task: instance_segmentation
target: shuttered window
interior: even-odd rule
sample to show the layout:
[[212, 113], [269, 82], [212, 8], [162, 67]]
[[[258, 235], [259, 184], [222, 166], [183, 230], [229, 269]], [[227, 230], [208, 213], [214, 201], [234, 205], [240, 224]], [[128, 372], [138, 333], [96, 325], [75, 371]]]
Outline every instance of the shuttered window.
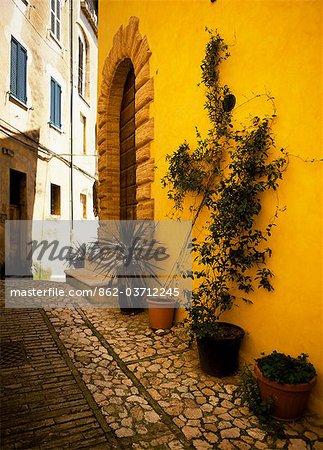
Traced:
[[82, 41], [79, 36], [78, 42], [79, 46], [78, 71], [78, 91], [80, 95], [84, 96], [84, 45]]
[[51, 24], [50, 22], [51, 27], [50, 28], [52, 33], [56, 38], [56, 39], [60, 41], [61, 37], [61, 0], [50, 0], [51, 8]]
[[59, 128], [61, 128], [61, 96], [62, 92], [61, 87], [53, 78], [51, 78], [50, 87], [50, 123]]
[[12, 37], [11, 40], [11, 58], [10, 81], [10, 93], [19, 100], [25, 104], [27, 103], [27, 51], [17, 40]]

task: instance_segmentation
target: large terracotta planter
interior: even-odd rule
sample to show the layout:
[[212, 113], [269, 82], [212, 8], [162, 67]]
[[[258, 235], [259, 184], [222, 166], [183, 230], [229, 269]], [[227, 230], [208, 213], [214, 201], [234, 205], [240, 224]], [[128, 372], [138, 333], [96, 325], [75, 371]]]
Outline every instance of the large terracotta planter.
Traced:
[[153, 329], [169, 329], [172, 327], [176, 302], [172, 300], [164, 300], [166, 301], [154, 300], [148, 299], [147, 301], [150, 326]]
[[265, 400], [272, 398], [274, 402], [273, 417], [276, 419], [284, 421], [291, 421], [300, 418], [307, 406], [310, 394], [317, 381], [317, 376], [313, 377], [308, 383], [298, 384], [281, 384], [267, 379], [261, 372], [257, 364], [254, 370], [258, 381], [258, 385], [260, 390], [262, 399]]
[[229, 331], [229, 336], [225, 337], [218, 337], [208, 336], [197, 339], [197, 343], [200, 361], [200, 365], [203, 371], [208, 374], [219, 377], [225, 377], [233, 374], [238, 370], [239, 362], [239, 351], [242, 340], [245, 334], [244, 330], [240, 327], [236, 325], [224, 322], [219, 322], [219, 327], [220, 327]]

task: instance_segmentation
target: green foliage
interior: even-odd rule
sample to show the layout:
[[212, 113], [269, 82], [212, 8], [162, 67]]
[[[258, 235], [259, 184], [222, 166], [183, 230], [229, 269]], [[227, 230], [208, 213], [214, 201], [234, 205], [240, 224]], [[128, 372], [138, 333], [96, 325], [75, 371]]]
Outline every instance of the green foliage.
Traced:
[[33, 263], [32, 268], [33, 279], [46, 280], [50, 280], [51, 276], [51, 272], [50, 268], [45, 268], [37, 261]]
[[209, 219], [205, 226], [206, 236], [202, 241], [193, 240], [193, 250], [198, 268], [192, 274], [192, 278], [197, 279], [199, 284], [192, 294], [192, 306], [189, 310], [189, 314], [192, 332], [199, 337], [218, 334], [217, 322], [222, 313], [231, 309], [239, 299], [251, 303], [247, 297], [254, 289], [256, 285], [269, 291], [273, 290], [272, 281], [273, 274], [267, 266], [267, 261], [273, 251], [265, 244], [271, 233], [277, 211], [273, 220], [264, 230], [256, 227], [256, 221], [262, 209], [261, 202], [263, 194], [267, 191], [276, 191], [287, 164], [287, 160], [283, 149], [279, 150], [281, 154], [277, 159], [271, 156], [275, 146], [271, 128], [276, 115], [262, 118], [255, 116], [247, 126], [237, 129], [232, 124], [232, 112], [225, 112], [223, 108], [223, 100], [230, 92], [228, 86], [219, 84], [219, 65], [229, 57], [228, 48], [219, 34], [209, 31], [210, 37], [202, 64], [202, 83], [206, 89], [206, 98], [205, 107], [211, 124], [207, 137], [203, 138], [197, 130], [197, 146], [193, 150], [186, 141], [172, 154], [167, 156], [169, 168], [161, 183], [168, 189], [168, 197], [174, 201], [174, 211], [182, 211], [184, 198], [194, 198], [189, 210], [193, 213], [193, 227], [202, 210], [207, 210]]
[[264, 400], [262, 398], [258, 384], [250, 366], [246, 365], [243, 369], [240, 378], [238, 388], [235, 394], [241, 398], [242, 405], [246, 405], [252, 413], [256, 415], [259, 421], [261, 429], [262, 429], [271, 435], [275, 439], [285, 437], [284, 428], [281, 423], [273, 419], [272, 414], [274, 404], [272, 399]]
[[283, 353], [279, 353], [274, 350], [271, 354], [257, 359], [258, 366], [263, 375], [269, 380], [283, 384], [292, 384], [307, 383], [316, 375], [316, 371], [312, 363], [307, 362], [308, 355], [303, 353], [296, 358], [290, 356]]
[[76, 267], [78, 263], [83, 263], [87, 256], [88, 256], [90, 249], [90, 245], [89, 245], [85, 243], [75, 242], [72, 247], [71, 247], [66, 260], [67, 264], [69, 268], [74, 268]]

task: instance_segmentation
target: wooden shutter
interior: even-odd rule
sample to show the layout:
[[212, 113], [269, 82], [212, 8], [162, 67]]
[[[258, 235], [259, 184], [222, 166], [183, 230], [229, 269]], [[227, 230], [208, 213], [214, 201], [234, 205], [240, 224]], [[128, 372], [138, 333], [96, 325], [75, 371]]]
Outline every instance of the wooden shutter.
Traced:
[[79, 51], [78, 70], [78, 90], [79, 94], [83, 95], [83, 83], [84, 63], [84, 45], [82, 41], [79, 36]]
[[57, 82], [56, 84], [56, 124], [60, 129], [61, 125], [61, 93], [62, 93], [60, 85]]
[[55, 82], [52, 78], [50, 84], [50, 122], [54, 124], [55, 124]]
[[50, 95], [50, 122], [54, 124], [56, 126], [60, 128], [61, 128], [61, 96], [62, 92], [61, 87], [53, 78], [51, 78]]
[[27, 78], [26, 80], [27, 70], [27, 52], [19, 43], [18, 45], [18, 58], [17, 81], [17, 98], [25, 103], [26, 103], [27, 99], [26, 90], [26, 84]]
[[18, 57], [18, 44], [13, 38], [11, 41], [11, 63], [10, 84], [10, 91], [13, 95], [17, 96], [17, 77]]

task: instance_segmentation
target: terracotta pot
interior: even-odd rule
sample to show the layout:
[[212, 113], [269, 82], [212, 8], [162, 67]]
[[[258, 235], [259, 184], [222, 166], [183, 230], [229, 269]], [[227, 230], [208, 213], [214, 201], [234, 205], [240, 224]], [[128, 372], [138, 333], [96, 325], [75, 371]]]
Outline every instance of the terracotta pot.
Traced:
[[161, 301], [159, 300], [154, 300], [148, 299], [147, 301], [149, 317], [150, 325], [151, 329], [169, 329], [172, 327], [176, 302], [172, 300], [165, 300]]
[[254, 369], [263, 401], [272, 398], [274, 402], [273, 417], [276, 419], [284, 421], [291, 421], [300, 418], [307, 406], [310, 394], [312, 389], [315, 385], [317, 380], [316, 376], [311, 379], [308, 383], [298, 384], [281, 384], [267, 379], [261, 372], [257, 364]]
[[213, 376], [222, 377], [230, 376], [238, 370], [239, 360], [239, 351], [242, 340], [245, 334], [244, 330], [236, 325], [224, 322], [218, 322], [219, 328], [230, 330], [231, 336], [221, 338], [212, 336], [207, 336], [197, 339], [197, 343], [201, 368], [206, 373]]

